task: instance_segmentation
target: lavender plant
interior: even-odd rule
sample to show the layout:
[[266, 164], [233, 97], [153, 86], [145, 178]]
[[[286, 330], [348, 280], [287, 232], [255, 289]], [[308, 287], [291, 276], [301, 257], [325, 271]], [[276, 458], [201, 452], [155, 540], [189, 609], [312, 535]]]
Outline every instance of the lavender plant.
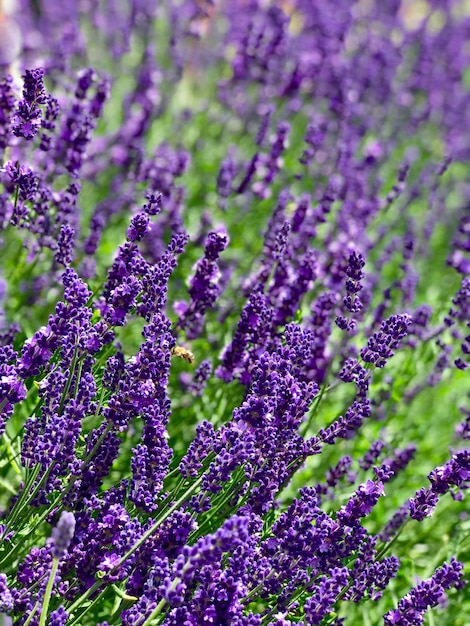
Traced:
[[468, 14], [458, 0], [363, 2], [344, 0], [261, 2], [256, 0], [156, 2], [55, 2], [18, 0], [0, 8], [0, 64], [0, 481], [0, 623], [27, 626], [102, 626], [211, 625], [257, 626], [382, 624], [408, 626], [427, 623], [464, 626], [470, 614], [468, 579], [469, 393], [470, 262], [468, 165], [470, 141]]

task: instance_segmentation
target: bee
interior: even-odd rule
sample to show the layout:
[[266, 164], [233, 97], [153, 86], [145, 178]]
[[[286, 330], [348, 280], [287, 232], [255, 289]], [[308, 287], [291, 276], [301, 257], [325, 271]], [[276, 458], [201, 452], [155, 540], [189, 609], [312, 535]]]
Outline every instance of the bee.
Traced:
[[176, 346], [171, 349], [171, 352], [172, 356], [176, 356], [183, 359], [187, 362], [192, 364], [195, 362], [195, 358], [193, 353], [185, 348], [181, 346]]

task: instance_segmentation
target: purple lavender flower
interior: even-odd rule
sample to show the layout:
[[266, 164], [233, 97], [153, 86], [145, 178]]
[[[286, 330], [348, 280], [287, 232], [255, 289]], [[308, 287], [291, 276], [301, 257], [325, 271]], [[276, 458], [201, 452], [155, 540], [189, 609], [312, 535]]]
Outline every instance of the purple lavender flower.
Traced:
[[49, 617], [49, 626], [65, 626], [69, 614], [62, 605], [58, 609], [52, 612]]
[[52, 532], [52, 553], [53, 557], [59, 560], [63, 559], [69, 547], [73, 537], [75, 529], [75, 518], [73, 512], [63, 511], [57, 523]]
[[142, 212], [133, 217], [127, 233], [127, 238], [129, 242], [140, 241], [148, 233], [150, 229], [149, 224], [149, 217], [146, 212]]
[[40, 106], [46, 104], [47, 100], [43, 80], [45, 73], [44, 69], [39, 68], [32, 70], [25, 70], [24, 76], [23, 99], [19, 101], [16, 112], [12, 120], [12, 131], [15, 136], [24, 138], [30, 140], [36, 136], [42, 124], [42, 120], [43, 112]]
[[347, 438], [349, 434], [360, 427], [364, 419], [370, 415], [370, 406], [368, 400], [357, 400], [349, 407], [344, 417], [342, 416], [338, 417], [329, 427], [320, 430], [318, 435], [321, 440], [330, 445], [332, 445], [340, 438]]
[[13, 363], [17, 357], [16, 353], [9, 347], [0, 347], [0, 433], [4, 432], [6, 420], [13, 412], [15, 404], [22, 401], [26, 398], [26, 388], [17, 367]]
[[6, 611], [10, 611], [13, 607], [14, 602], [12, 594], [7, 584], [7, 579], [6, 575], [2, 573], [0, 576], [0, 609], [2, 612]]
[[380, 496], [384, 495], [384, 487], [381, 481], [374, 482], [369, 480], [364, 484], [360, 485], [356, 492], [349, 500], [347, 504], [342, 507], [338, 513], [338, 518], [343, 523], [351, 524], [355, 521], [362, 517], [366, 517], [371, 511], [377, 502]]
[[362, 309], [362, 304], [356, 294], [363, 289], [361, 282], [364, 277], [364, 274], [362, 270], [365, 264], [364, 257], [360, 254], [353, 252], [350, 256], [346, 273], [348, 277], [346, 284], [346, 290], [349, 295], [344, 298], [344, 303], [347, 309], [352, 313], [356, 313]]
[[428, 580], [422, 582], [415, 587], [405, 596], [399, 601], [397, 609], [387, 612], [384, 616], [384, 623], [388, 626], [411, 626], [423, 624], [426, 611], [429, 607], [436, 607], [447, 589], [454, 587], [460, 589], [464, 585], [463, 576], [463, 564], [459, 562], [453, 557], [449, 563], [445, 563], [439, 568], [437, 568], [432, 577]]
[[[235, 376], [246, 370], [245, 364], [248, 359], [248, 347], [250, 343], [256, 346], [261, 345], [267, 338], [272, 321], [272, 312], [269, 306], [267, 297], [263, 294], [261, 288], [253, 291], [241, 314], [239, 322], [230, 345], [226, 347], [223, 353], [221, 366], [216, 370], [216, 375], [226, 381], [230, 380]], [[250, 378], [246, 375], [245, 381]]]
[[131, 464], [132, 476], [129, 499], [148, 512], [156, 509], [155, 496], [160, 492], [173, 454], [167, 443], [166, 428], [170, 413], [170, 404], [166, 390], [168, 383], [171, 354], [171, 349], [174, 345], [174, 340], [171, 334], [169, 321], [160, 316], [155, 316], [154, 320], [144, 328], [144, 336], [146, 340], [142, 345], [132, 367], [132, 374], [134, 378], [134, 389], [138, 384], [140, 388], [140, 397], [134, 397], [134, 412], [141, 414], [145, 424], [141, 441], [134, 450]]
[[393, 456], [384, 460], [384, 464], [388, 465], [390, 469], [395, 475], [399, 472], [406, 468], [411, 461], [414, 457], [416, 452], [416, 447], [414, 444], [410, 444], [402, 450], [398, 449], [393, 452]]
[[196, 426], [196, 434], [186, 454], [180, 462], [179, 470], [181, 474], [187, 478], [192, 477], [196, 477], [201, 468], [203, 462], [210, 452], [216, 451], [220, 445], [218, 442], [219, 437], [215, 433], [213, 425], [210, 422], [204, 421]]
[[189, 389], [195, 397], [200, 397], [211, 375], [212, 371], [212, 366], [210, 361], [206, 360], [201, 362], [199, 366], [194, 373], [193, 379], [190, 385], [189, 384]]
[[352, 575], [353, 583], [350, 590], [346, 595], [347, 599], [351, 599], [355, 602], [361, 602], [365, 597], [375, 601], [382, 597], [383, 591], [388, 585], [391, 579], [395, 577], [398, 571], [400, 564], [399, 560], [396, 556], [385, 557], [382, 561], [375, 562], [371, 559], [364, 562], [359, 558], [355, 562]]
[[219, 283], [220, 273], [217, 263], [217, 259], [222, 251], [226, 249], [229, 241], [227, 234], [222, 232], [209, 232], [206, 242], [204, 256], [196, 265], [196, 271], [190, 282], [189, 294], [191, 298], [190, 303], [176, 303], [175, 308], [179, 315], [178, 326], [186, 331], [188, 338], [193, 339], [200, 335], [203, 327], [203, 320], [205, 312], [212, 307], [220, 291]]
[[217, 179], [217, 192], [220, 197], [221, 208], [225, 210], [227, 199], [233, 191], [233, 182], [237, 172], [237, 167], [234, 159], [230, 153], [228, 156], [221, 164]]
[[459, 500], [463, 497], [461, 490], [467, 488], [470, 480], [470, 452], [467, 450], [455, 453], [445, 465], [435, 468], [428, 476], [432, 486], [428, 489], [422, 488], [416, 493], [416, 496], [410, 499], [410, 514], [411, 518], [421, 521], [427, 516], [431, 515], [439, 499], [440, 495], [450, 492], [453, 498]]
[[379, 539], [384, 542], [387, 542], [391, 540], [402, 526], [409, 516], [410, 508], [410, 504], [408, 500], [407, 502], [398, 509], [393, 515], [378, 535]]
[[[388, 542], [409, 515], [422, 520], [445, 492], [461, 499], [470, 479], [468, 453], [460, 452], [429, 474], [430, 485], [398, 511], [380, 535], [369, 535], [361, 522], [373, 509], [386, 483], [412, 459], [412, 446], [392, 452], [380, 465], [382, 442], [375, 442], [359, 463], [364, 471], [375, 472], [340, 509], [327, 513], [320, 508], [322, 493], [339, 494], [340, 480], [353, 480], [351, 457], [343, 456], [316, 491], [306, 487], [288, 507], [282, 493], [306, 458], [343, 438], [351, 439], [373, 411], [386, 410], [403, 381], [373, 370], [384, 366], [400, 345], [420, 351], [439, 329], [429, 329], [429, 311], [416, 308], [428, 285], [416, 282], [433, 247], [433, 228], [442, 214], [449, 232], [455, 220], [454, 198], [461, 193], [459, 171], [429, 162], [429, 152], [440, 146], [458, 164], [469, 161], [470, 143], [462, 128], [468, 120], [468, 93], [463, 80], [467, 57], [468, 21], [456, 17], [450, 3], [429, 2], [429, 17], [410, 29], [399, 2], [366, 3], [356, 12], [348, 0], [320, 3], [314, 12], [307, 0], [292, 3], [226, 2], [214, 11], [214, 3], [185, 0], [155, 8], [145, 1], [108, 3], [108, 11], [85, 15], [81, 3], [23, 3], [17, 18], [28, 44], [24, 54], [46, 58], [49, 81], [59, 98], [44, 97], [25, 83], [24, 99], [35, 100], [38, 119], [13, 121], [31, 133], [41, 127], [39, 150], [11, 134], [15, 102], [9, 80], [0, 89], [0, 153], [7, 147], [9, 160], [1, 177], [0, 221], [6, 246], [26, 244], [27, 258], [5, 295], [6, 320], [17, 303], [30, 305], [21, 332], [0, 332], [0, 404], [7, 416], [16, 409], [14, 427], [26, 414], [20, 455], [27, 477], [11, 509], [14, 528], [7, 536], [19, 565], [9, 589], [20, 621], [40, 605], [54, 545], [31, 549], [32, 538], [17, 534], [18, 507], [40, 506], [56, 517], [58, 500], [77, 517], [76, 531], [55, 584], [55, 611], [46, 619], [57, 626], [65, 622], [70, 605], [76, 620], [100, 619], [92, 612], [99, 595], [110, 609], [112, 593], [124, 595], [122, 623], [135, 626], [155, 617], [169, 626], [205, 623], [250, 626], [330, 622], [339, 625], [343, 620], [331, 614], [339, 601], [377, 600], [398, 568], [396, 557], [379, 558], [378, 537]], [[167, 283], [187, 240], [183, 223], [196, 224], [202, 206], [213, 207], [216, 187], [221, 206], [205, 211], [197, 232], [214, 234], [216, 215], [230, 194], [244, 224], [260, 224], [269, 196], [279, 197], [266, 229], [263, 254], [242, 287], [246, 301], [230, 300], [206, 341], [223, 350], [217, 376], [192, 414], [188, 393], [178, 397], [177, 376], [169, 376], [175, 339], [164, 309], [175, 304]], [[214, 306], [221, 287], [217, 265], [220, 239], [198, 264], [190, 286], [190, 302], [180, 306], [175, 326], [194, 337], [202, 332], [204, 312]], [[469, 351], [466, 278], [447, 318], [449, 339], [463, 348], [459, 356], [438, 336], [439, 360], [430, 380], [434, 384], [452, 361], [463, 371]], [[131, 210], [134, 217], [98, 299], [69, 266], [76, 257], [93, 288], [102, 281], [99, 245], [103, 234]], [[91, 51], [99, 65], [125, 76], [123, 100], [110, 109], [116, 117], [94, 132], [112, 83], [90, 68], [79, 72], [70, 104], [66, 99], [72, 68], [85, 63]], [[174, 471], [168, 437], [181, 433], [180, 417], [213, 410], [220, 396], [215, 425], [202, 421], [187, 451], [177, 441]], [[173, 96], [183, 75], [185, 88], [206, 76], [222, 76], [217, 86], [218, 103], [189, 98], [182, 112]], [[463, 203], [449, 264], [464, 275], [468, 269], [468, 212]], [[30, 322], [44, 304], [50, 305], [59, 279], [66, 291], [51, 317], [30, 337]], [[418, 138], [404, 156], [393, 190], [382, 190], [405, 137]], [[156, 54], [153, 33], [156, 16], [164, 21], [168, 58]], [[344, 397], [346, 413], [312, 434], [315, 417], [329, 416]], [[331, 328], [336, 316], [341, 329], [366, 333], [367, 348]], [[128, 351], [135, 336], [133, 316], [146, 320], [140, 349]], [[199, 393], [211, 370], [205, 361], [194, 375], [192, 393]], [[93, 201], [102, 198], [85, 233], [80, 229]], [[148, 203], [136, 214], [133, 203], [145, 184]], [[237, 147], [224, 152], [225, 134], [234, 128]], [[225, 349], [217, 343], [233, 323], [233, 337]], [[205, 163], [220, 135], [216, 166]], [[422, 207], [427, 210], [423, 232], [418, 232], [422, 217], [408, 218]], [[194, 133], [191, 124], [200, 124], [199, 110], [209, 132]], [[399, 605], [397, 624], [415, 615]], [[360, 311], [371, 310], [365, 328], [358, 325]], [[366, 256], [375, 270], [365, 278], [362, 271]], [[238, 325], [233, 322], [236, 308], [244, 308]], [[399, 310], [415, 311], [412, 324]], [[158, 123], [170, 115], [174, 128]], [[453, 182], [449, 206], [447, 176]], [[79, 198], [78, 178], [87, 192]], [[121, 343], [113, 346], [115, 325]], [[197, 151], [191, 164], [187, 146]], [[439, 141], [425, 141], [430, 131]], [[123, 56], [138, 41], [135, 53]]]
[[349, 572], [347, 567], [341, 568], [334, 568], [325, 576], [321, 577], [317, 583], [315, 592], [306, 601], [304, 607], [305, 616], [308, 621], [307, 623], [312, 625], [321, 624], [323, 618], [327, 616], [332, 610], [336, 601], [336, 598], [348, 582]]
[[60, 107], [58, 101], [48, 94], [46, 102], [46, 107], [41, 125], [44, 130], [41, 134], [40, 146], [39, 146], [42, 151], [46, 152], [50, 149], [53, 139], [52, 134], [56, 127], [56, 121], [60, 112]]
[[409, 505], [410, 503], [409, 511], [410, 517], [418, 521], [422, 521], [427, 516], [431, 515], [439, 499], [438, 495], [430, 489], [421, 488], [416, 494], [415, 497], [410, 498]]
[[66, 267], [71, 264], [75, 256], [74, 249], [74, 244], [75, 232], [73, 228], [67, 225], [62, 225], [57, 242], [57, 250], [55, 256], [56, 262]]
[[8, 75], [0, 78], [0, 153], [3, 159], [3, 152], [10, 142], [9, 137], [11, 125], [11, 119], [16, 101], [13, 90], [13, 78]]
[[370, 468], [377, 459], [385, 446], [385, 442], [378, 440], [373, 442], [368, 451], [359, 462], [361, 469], [366, 470]]
[[[470, 480], [470, 450], [464, 450], [456, 453], [452, 457], [444, 466], [435, 468], [428, 476], [431, 483], [431, 487], [434, 493], [443, 494], [450, 490], [452, 487], [465, 488], [468, 484]], [[458, 491], [454, 496], [459, 500], [461, 496]]]
[[352, 465], [352, 459], [349, 455], [345, 455], [340, 459], [336, 465], [327, 471], [324, 483], [320, 483], [315, 487], [318, 494], [324, 494], [333, 500], [335, 497], [335, 488], [347, 475], [350, 483], [355, 481], [348, 472]]
[[397, 348], [401, 339], [405, 337], [407, 333], [407, 329], [412, 320], [411, 316], [406, 315], [393, 315], [381, 324], [380, 331], [374, 334], [369, 340], [366, 348], [361, 349], [361, 357], [367, 363], [372, 363], [378, 368], [384, 367], [386, 363], [394, 354], [393, 350]]

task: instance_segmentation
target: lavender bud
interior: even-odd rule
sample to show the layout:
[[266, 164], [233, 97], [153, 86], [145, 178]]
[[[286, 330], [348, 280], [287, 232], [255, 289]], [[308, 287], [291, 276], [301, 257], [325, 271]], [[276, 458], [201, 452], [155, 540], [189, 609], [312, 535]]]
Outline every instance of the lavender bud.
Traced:
[[56, 526], [54, 528], [52, 532], [52, 544], [53, 542], [52, 553], [55, 559], [61, 560], [65, 556], [74, 534], [75, 528], [75, 518], [73, 512], [63, 511]]

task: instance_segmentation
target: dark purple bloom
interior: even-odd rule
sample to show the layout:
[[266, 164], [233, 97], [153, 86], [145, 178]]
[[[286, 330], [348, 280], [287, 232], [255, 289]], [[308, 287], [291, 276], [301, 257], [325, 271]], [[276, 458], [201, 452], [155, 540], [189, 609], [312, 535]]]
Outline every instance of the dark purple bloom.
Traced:
[[348, 295], [344, 299], [344, 304], [348, 311], [355, 313], [359, 312], [363, 306], [357, 294], [363, 287], [361, 282], [364, 277], [364, 274], [362, 270], [365, 264], [364, 257], [360, 254], [353, 252], [350, 256], [346, 273], [348, 277], [346, 281], [346, 290]]
[[197, 476], [202, 467], [202, 463], [211, 452], [217, 451], [219, 446], [218, 437], [215, 432], [214, 428], [210, 422], [204, 421], [196, 426], [196, 434], [186, 454], [180, 462], [179, 470], [184, 477], [188, 478]]
[[126, 316], [135, 306], [137, 301], [137, 297], [141, 290], [141, 283], [135, 276], [131, 275], [123, 277], [121, 283], [116, 286], [111, 292], [108, 302], [109, 306], [105, 312], [105, 317], [107, 321], [114, 326], [123, 326], [126, 322]]
[[49, 626], [65, 626], [68, 617], [68, 613], [62, 605], [58, 609], [52, 612], [49, 617]]
[[272, 116], [276, 108], [272, 105], [267, 105], [261, 108], [263, 108], [261, 115], [261, 120], [258, 129], [256, 137], [256, 143], [258, 146], [262, 146], [265, 140], [271, 121]]
[[315, 487], [318, 494], [323, 494], [327, 496], [331, 499], [334, 499], [336, 494], [334, 488], [347, 476], [350, 483], [355, 481], [348, 472], [352, 465], [352, 459], [349, 455], [345, 455], [340, 459], [336, 465], [328, 470], [326, 474], [324, 483], [320, 483]]
[[18, 103], [17, 110], [12, 121], [12, 132], [18, 137], [23, 137], [29, 140], [34, 138], [38, 132], [42, 124], [42, 120], [43, 112], [39, 105], [45, 105], [47, 100], [43, 82], [44, 69], [39, 68], [32, 70], [26, 70], [24, 76], [23, 99]]
[[321, 429], [318, 434], [319, 438], [327, 444], [332, 445], [340, 438], [346, 439], [351, 432], [358, 429], [362, 424], [363, 420], [370, 415], [370, 408], [368, 400], [357, 400], [348, 409], [344, 417], [342, 415], [334, 421], [330, 426], [325, 429]]
[[217, 262], [219, 255], [227, 247], [229, 239], [226, 233], [220, 232], [209, 232], [206, 242], [204, 256], [196, 265], [196, 271], [190, 282], [189, 294], [191, 299], [189, 304], [181, 302], [175, 304], [175, 309], [179, 315], [178, 326], [186, 331], [188, 338], [193, 339], [200, 335], [203, 327], [204, 313], [213, 306], [220, 291], [219, 283], [220, 277], [220, 272]]
[[384, 622], [386, 626], [419, 626], [424, 623], [425, 614], [428, 608], [437, 606], [441, 600], [446, 590], [453, 587], [460, 589], [464, 585], [463, 574], [463, 570], [464, 566], [453, 557], [449, 563], [444, 563], [441, 567], [436, 570], [431, 578], [420, 583], [415, 587], [404, 597], [399, 601], [397, 609], [387, 612], [384, 616]]
[[384, 483], [390, 481], [392, 477], [394, 477], [395, 473], [390, 467], [390, 466], [384, 463], [379, 467], [373, 467], [373, 471], [376, 479]]
[[468, 485], [470, 478], [470, 450], [467, 449], [460, 452], [455, 453], [449, 461], [444, 466], [438, 467], [431, 472], [428, 477], [431, 483], [431, 487], [434, 493], [443, 494], [452, 489], [452, 487], [463, 488]]
[[237, 172], [237, 167], [234, 159], [229, 152], [229, 156], [222, 162], [217, 178], [217, 192], [221, 199], [221, 208], [225, 209], [227, 199], [233, 191], [233, 182]]
[[41, 125], [44, 130], [45, 131], [41, 134], [40, 149], [46, 152], [50, 149], [52, 141], [52, 134], [56, 126], [56, 121], [60, 112], [60, 107], [57, 100], [48, 94], [46, 102], [46, 106]]
[[5, 171], [13, 184], [18, 190], [19, 199], [23, 201], [31, 201], [35, 198], [35, 194], [38, 192], [39, 182], [38, 178], [30, 168], [23, 166], [21, 166], [19, 162], [13, 163], [10, 161], [5, 164]]
[[438, 495], [430, 489], [421, 488], [416, 494], [415, 497], [410, 498], [410, 504], [409, 513], [411, 518], [421, 522], [426, 517], [431, 515], [439, 499]]
[[150, 222], [148, 214], [145, 212], [141, 212], [132, 218], [127, 234], [127, 238], [129, 242], [139, 241], [149, 232], [150, 228], [149, 226]]
[[202, 361], [197, 369], [194, 373], [193, 379], [189, 387], [192, 394], [196, 397], [201, 396], [209, 378], [212, 372], [212, 366], [210, 361], [206, 360]]
[[0, 347], [0, 433], [4, 433], [6, 419], [13, 413], [14, 405], [26, 398], [26, 389], [19, 370], [16, 365], [17, 355], [15, 351], [10, 346]]
[[150, 216], [156, 216], [161, 210], [161, 206], [162, 196], [159, 192], [158, 194], [146, 194], [147, 203], [143, 205], [143, 210]]
[[156, 496], [161, 490], [172, 456], [172, 452], [168, 445], [166, 429], [170, 413], [170, 403], [167, 392], [171, 355], [171, 349], [174, 345], [174, 340], [170, 332], [170, 322], [158, 314], [143, 330], [145, 340], [127, 373], [133, 377], [134, 403], [133, 413], [141, 416], [145, 423], [140, 443], [134, 449], [131, 463], [132, 475], [129, 497], [136, 505], [149, 512], [156, 508]]
[[389, 556], [380, 561], [373, 562], [373, 559], [362, 562], [360, 558], [356, 560], [351, 577], [353, 581], [351, 588], [346, 597], [353, 600], [355, 602], [359, 602], [365, 598], [369, 598], [374, 601], [378, 600], [382, 595], [383, 590], [387, 587], [391, 579], [395, 577], [398, 571], [400, 564], [399, 558], [393, 556]]
[[57, 242], [57, 250], [55, 255], [55, 259], [58, 263], [67, 267], [72, 263], [75, 255], [74, 246], [75, 240], [75, 232], [73, 228], [68, 225], [62, 225]]
[[272, 311], [268, 303], [268, 299], [260, 287], [252, 292], [243, 310], [231, 343], [225, 349], [222, 356], [222, 363], [216, 371], [216, 375], [226, 381], [232, 380], [235, 376], [239, 375], [246, 369], [246, 365], [249, 355], [248, 349], [251, 344], [257, 347], [262, 345], [267, 339], [272, 322]]
[[400, 340], [406, 336], [408, 327], [412, 320], [411, 316], [405, 314], [403, 315], [393, 315], [381, 324], [380, 331], [374, 334], [369, 340], [366, 348], [361, 349], [361, 357], [367, 363], [372, 363], [377, 367], [381, 368], [385, 366], [386, 362], [394, 355], [394, 350], [398, 347]]
[[374, 463], [377, 459], [385, 446], [384, 441], [378, 440], [372, 443], [369, 450], [363, 457], [359, 462], [360, 467], [365, 470], [369, 469]]
[[414, 457], [416, 452], [416, 447], [414, 444], [410, 444], [402, 450], [398, 449], [393, 452], [393, 456], [388, 458], [384, 460], [384, 464], [388, 465], [390, 469], [395, 475], [399, 472], [406, 468], [411, 461]]
[[168, 280], [177, 264], [177, 258], [183, 251], [189, 238], [186, 233], [179, 233], [174, 236], [159, 261], [155, 266], [149, 266], [143, 271], [142, 282], [143, 292], [141, 300], [137, 308], [138, 313], [149, 322], [155, 313], [163, 311], [167, 301]]
[[384, 542], [390, 541], [396, 534], [406, 520], [409, 516], [410, 504], [411, 503], [407, 502], [399, 508], [393, 515], [387, 523], [383, 529], [378, 535], [379, 539]]
[[311, 597], [309, 597], [305, 603], [304, 608], [305, 615], [308, 624], [316, 625], [321, 624], [322, 620], [333, 610], [337, 597], [346, 586], [349, 578], [349, 570], [345, 567], [341, 568], [334, 568], [328, 572], [328, 576], [323, 576], [317, 581], [315, 590]]
[[384, 494], [384, 487], [381, 481], [376, 482], [369, 480], [364, 484], [360, 485], [354, 495], [349, 499], [348, 503], [341, 508], [338, 513], [338, 518], [342, 523], [350, 525], [361, 518], [367, 516], [378, 501], [379, 497]]

